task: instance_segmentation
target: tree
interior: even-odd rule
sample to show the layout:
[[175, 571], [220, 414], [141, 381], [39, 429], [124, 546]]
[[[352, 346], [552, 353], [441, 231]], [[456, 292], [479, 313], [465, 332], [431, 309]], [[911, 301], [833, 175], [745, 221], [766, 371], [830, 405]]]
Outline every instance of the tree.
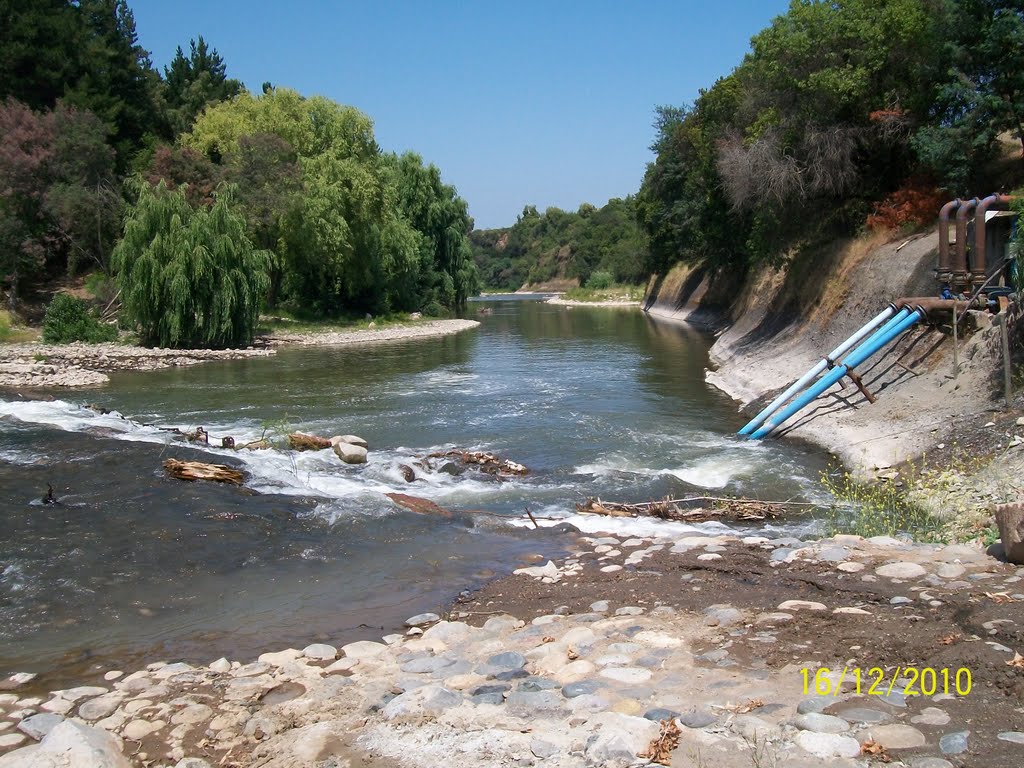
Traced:
[[162, 145], [156, 148], [148, 168], [144, 174], [147, 181], [154, 186], [163, 181], [170, 190], [185, 187], [186, 198], [192, 206], [212, 206], [215, 200], [214, 193], [224, 179], [224, 169], [211, 161], [208, 157], [189, 147], [179, 147]]
[[54, 125], [48, 115], [39, 115], [23, 104], [9, 99], [0, 108], [0, 256], [8, 289], [8, 302], [11, 309], [15, 309], [24, 283], [35, 277], [45, 267], [49, 244], [44, 207], [49, 165], [54, 155]]
[[12, 98], [36, 110], [51, 108], [64, 93], [66, 85], [77, 78], [81, 64], [78, 54], [79, 31], [78, 18], [74, 8], [65, 0], [0, 0], [0, 100]]
[[138, 179], [138, 200], [127, 212], [124, 237], [115, 250], [113, 256], [126, 317], [138, 325], [143, 344], [167, 347], [234, 347], [252, 344], [260, 305], [268, 284], [269, 254], [255, 248], [245, 232], [245, 219], [234, 209], [232, 188], [226, 186], [216, 193], [215, 203], [210, 209], [190, 207], [183, 190], [169, 190], [163, 182], [155, 188]]
[[242, 82], [226, 77], [226, 65], [217, 50], [209, 47], [203, 37], [199, 36], [198, 40], [190, 40], [190, 54], [186, 57], [179, 45], [171, 63], [165, 70], [165, 95], [169, 110], [169, 120], [172, 132], [176, 135], [190, 129], [197, 115], [208, 105], [233, 98], [243, 90]]
[[114, 171], [114, 152], [105, 142], [107, 128], [95, 115], [58, 103], [55, 110], [37, 112], [12, 99], [0, 104], [0, 261], [9, 290], [8, 301], [13, 309], [24, 289], [43, 276], [68, 270], [74, 272], [83, 262], [105, 267], [107, 254], [116, 235], [121, 207], [120, 189]]
[[239, 204], [248, 222], [248, 230], [257, 246], [274, 254], [271, 266], [268, 305], [275, 308], [282, 294], [285, 263], [278, 256], [284, 231], [284, 222], [301, 206], [302, 177], [297, 155], [288, 143], [274, 134], [267, 133], [240, 137], [237, 150], [227, 157], [224, 172], [228, 180], [237, 186]]
[[107, 142], [109, 128], [92, 113], [74, 109], [59, 101], [53, 114], [54, 128], [54, 155], [50, 171], [52, 182], [46, 193], [44, 208], [51, 218], [67, 249], [66, 260], [68, 272], [73, 274], [83, 265], [93, 265], [108, 271], [108, 256], [120, 231], [120, 222], [124, 203], [120, 181], [115, 172], [116, 154]]
[[[277, 210], [264, 235], [276, 237], [275, 249], [280, 279], [280, 295], [295, 311], [315, 315], [388, 311], [392, 309], [419, 309], [417, 298], [424, 261], [423, 236], [403, 211], [401, 174], [396, 174], [393, 161], [383, 157], [373, 135], [372, 122], [359, 111], [319, 97], [305, 98], [290, 90], [277, 87], [258, 97], [244, 92], [231, 101], [210, 106], [199, 116], [191, 132], [182, 138], [183, 143], [198, 150], [233, 173], [265, 178], [267, 186], [275, 183], [271, 169], [276, 153], [294, 154], [302, 187], [294, 194], [270, 203]], [[462, 301], [471, 282], [472, 265], [456, 235], [440, 238], [441, 279], [436, 288], [443, 304], [452, 308]], [[466, 223], [458, 224], [459, 210], [453, 191], [437, 189], [454, 208], [443, 228], [454, 222], [464, 239]], [[253, 198], [251, 212], [257, 212], [262, 204]]]
[[970, 194], [986, 162], [992, 155], [999, 133], [1009, 130], [1024, 147], [1024, 30], [1024, 7], [1021, 3], [995, 0], [961, 0], [957, 2], [943, 2], [944, 60], [950, 63], [929, 111], [929, 119], [914, 135], [914, 147], [922, 163], [936, 175], [952, 194]]
[[421, 156], [408, 152], [398, 157], [392, 155], [387, 158], [394, 168], [400, 208], [405, 218], [424, 239], [420, 262], [419, 292], [424, 308], [434, 302], [442, 306], [457, 309], [465, 306], [468, 296], [477, 289], [476, 271], [467, 237], [472, 225], [466, 201], [459, 197], [455, 188], [442, 182], [439, 169], [434, 164], [424, 166]]
[[73, 8], [78, 16], [78, 38], [74, 53], [79, 62], [75, 76], [65, 84], [65, 99], [69, 104], [93, 112], [111, 127], [113, 144], [118, 154], [119, 168], [126, 168], [132, 155], [151, 137], [167, 132], [161, 121], [162, 110], [158, 99], [159, 75], [153, 68], [147, 51], [139, 45], [133, 15], [125, 0], [80, 0]]

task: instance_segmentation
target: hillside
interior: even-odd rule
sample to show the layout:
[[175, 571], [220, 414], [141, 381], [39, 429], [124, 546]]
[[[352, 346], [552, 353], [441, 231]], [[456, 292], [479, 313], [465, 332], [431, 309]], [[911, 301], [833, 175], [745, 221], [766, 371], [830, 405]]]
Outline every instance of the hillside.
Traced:
[[544, 286], [548, 289], [561, 290], [587, 283], [595, 273], [608, 273], [612, 282], [636, 284], [643, 279], [644, 241], [636, 220], [635, 199], [629, 197], [610, 201], [600, 209], [585, 203], [574, 213], [551, 207], [540, 214], [534, 206], [526, 206], [512, 227], [471, 231], [469, 240], [481, 284], [489, 289], [516, 290], [525, 286]]

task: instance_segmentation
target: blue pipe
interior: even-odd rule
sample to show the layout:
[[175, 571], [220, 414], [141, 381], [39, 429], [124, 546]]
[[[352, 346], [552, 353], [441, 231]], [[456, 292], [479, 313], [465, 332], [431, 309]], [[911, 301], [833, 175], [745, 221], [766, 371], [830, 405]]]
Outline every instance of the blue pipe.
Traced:
[[923, 318], [926, 313], [919, 307], [905, 315], [902, 310], [894, 319], [895, 326], [892, 321], [855, 350], [839, 365], [834, 368], [821, 378], [792, 403], [784, 409], [768, 424], [759, 429], [752, 435], [752, 439], [761, 439], [807, 405], [858, 365], [876, 353], [888, 343], [903, 333]]
[[889, 319], [897, 310], [895, 304], [889, 304], [885, 309], [837, 347], [808, 371], [799, 379], [761, 411], [738, 432], [739, 435], [747, 435], [760, 425], [772, 414], [786, 402], [800, 391], [830, 365], [835, 363], [844, 354], [885, 321]]
[[[857, 347], [849, 354], [855, 354], [860, 350], [886, 336], [900, 323], [912, 313], [909, 307], [904, 306], [884, 324], [881, 328], [877, 330]], [[770, 432], [781, 423], [777, 417], [772, 419], [756, 433], [751, 435], [751, 439], [759, 439]], [[832, 371], [837, 369], [833, 366]]]

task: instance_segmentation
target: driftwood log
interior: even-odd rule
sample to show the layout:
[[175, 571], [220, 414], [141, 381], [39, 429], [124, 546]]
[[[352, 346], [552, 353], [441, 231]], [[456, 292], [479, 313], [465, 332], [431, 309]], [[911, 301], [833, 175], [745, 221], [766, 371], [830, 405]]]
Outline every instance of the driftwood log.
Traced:
[[321, 450], [331, 447], [331, 440], [322, 437], [301, 433], [293, 433], [288, 436], [289, 446], [296, 451]]
[[503, 459], [491, 453], [457, 450], [430, 453], [427, 458], [447, 458], [457, 460], [468, 466], [477, 466], [482, 472], [500, 477], [507, 476], [522, 476], [527, 475], [529, 471], [525, 466], [509, 460]]
[[174, 478], [188, 481], [205, 480], [240, 485], [244, 482], [244, 475], [241, 471], [232, 469], [226, 465], [210, 464], [193, 461], [183, 461], [175, 459], [166, 459], [163, 464], [166, 471]]
[[452, 513], [429, 500], [414, 496], [398, 493], [387, 493], [386, 496], [400, 506], [413, 512], [420, 514], [429, 514], [447, 518], [452, 517]]
[[[584, 502], [575, 504], [578, 513], [614, 517], [632, 517], [646, 516], [680, 522], [700, 522], [723, 519], [735, 521], [759, 521], [778, 516], [782, 510], [782, 503], [766, 502], [756, 500], [707, 497], [689, 499], [671, 499], [633, 504], [604, 501], [596, 498], [589, 498]], [[686, 507], [682, 505], [700, 501], [713, 501], [713, 506]]]

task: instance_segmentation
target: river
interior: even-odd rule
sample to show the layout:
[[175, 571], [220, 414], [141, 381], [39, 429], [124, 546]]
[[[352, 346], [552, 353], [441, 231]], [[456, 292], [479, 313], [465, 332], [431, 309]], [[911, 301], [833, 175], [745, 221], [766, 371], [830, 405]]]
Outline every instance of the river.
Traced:
[[[573, 505], [589, 495], [629, 502], [698, 492], [823, 501], [817, 481], [825, 457], [792, 441], [752, 442], [733, 436], [743, 421], [733, 402], [703, 382], [711, 336], [684, 326], [660, 323], [637, 311], [562, 307], [534, 301], [493, 299], [469, 307], [489, 310], [478, 329], [443, 338], [369, 346], [288, 348], [269, 358], [208, 363], [190, 368], [116, 374], [104, 388], [65, 393], [57, 401], [0, 401], [0, 671], [35, 671], [69, 678], [86, 670], [169, 658], [207, 662], [223, 654], [243, 660], [260, 652], [320, 640], [337, 643], [394, 632], [411, 613], [440, 609], [461, 591], [517, 566], [529, 552], [552, 556], [565, 546], [564, 534], [532, 530], [520, 521], [527, 505], [540, 518], [561, 518], [586, 530], [685, 530], [684, 526], [582, 518]], [[332, 453], [200, 451], [177, 442], [164, 428], [201, 426], [215, 436], [232, 435], [238, 442], [297, 429], [323, 435], [358, 434], [370, 442], [369, 464], [359, 467], [343, 466]], [[425, 454], [454, 447], [491, 451], [529, 467], [529, 476], [502, 483], [474, 472], [455, 475], [415, 465]], [[160, 466], [166, 457], [239, 461], [250, 476], [244, 488], [170, 480]], [[446, 520], [404, 512], [382, 495], [390, 490], [428, 498], [449, 509], [488, 512]], [[798, 516], [772, 526], [776, 530], [807, 531], [811, 518]], [[417, 466], [418, 480], [407, 485], [400, 472], [403, 464]], [[41, 504], [49, 483], [60, 504]]]

